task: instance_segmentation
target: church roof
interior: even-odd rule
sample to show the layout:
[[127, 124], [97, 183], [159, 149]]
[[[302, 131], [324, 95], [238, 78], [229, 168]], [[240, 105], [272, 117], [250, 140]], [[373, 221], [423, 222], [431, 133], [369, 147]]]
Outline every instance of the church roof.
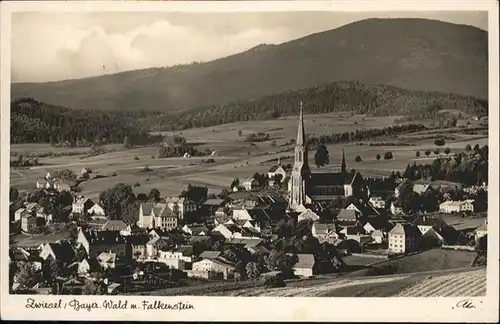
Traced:
[[356, 177], [360, 176], [359, 172], [353, 173], [332, 172], [332, 173], [311, 173], [312, 180], [312, 184], [316, 186], [330, 186], [335, 185], [342, 186], [346, 184], [351, 184]]

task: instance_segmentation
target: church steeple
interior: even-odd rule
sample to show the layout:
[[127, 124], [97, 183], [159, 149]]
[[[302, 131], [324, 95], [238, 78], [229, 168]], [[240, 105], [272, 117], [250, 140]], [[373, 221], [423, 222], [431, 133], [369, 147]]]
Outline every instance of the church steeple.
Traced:
[[308, 162], [308, 153], [303, 120], [303, 108], [302, 103], [300, 103], [299, 120], [297, 138], [295, 146], [295, 159], [290, 181], [289, 182], [289, 205], [292, 210], [294, 210], [299, 206], [305, 203], [308, 199], [311, 174]]
[[346, 164], [345, 155], [344, 149], [343, 148], [342, 155], [341, 171], [342, 173], [346, 173], [347, 172], [346, 168]]
[[303, 121], [303, 105], [301, 100], [300, 104], [299, 119], [298, 131], [297, 135], [296, 144], [297, 146], [301, 145], [300, 146], [304, 145], [305, 135], [305, 133]]

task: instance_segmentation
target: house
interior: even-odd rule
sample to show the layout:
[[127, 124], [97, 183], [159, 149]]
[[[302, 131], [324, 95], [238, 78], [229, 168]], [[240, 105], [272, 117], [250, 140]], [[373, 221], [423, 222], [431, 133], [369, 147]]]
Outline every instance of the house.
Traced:
[[359, 202], [354, 202], [352, 203], [346, 207], [346, 210], [355, 210], [359, 216], [357, 217], [362, 217], [375, 216], [379, 215], [379, 212], [373, 207], [371, 205]]
[[224, 244], [231, 245], [238, 245], [242, 246], [246, 249], [253, 254], [259, 251], [265, 252], [268, 249], [262, 249], [264, 240], [260, 238], [232, 238], [234, 239], [227, 240]]
[[63, 241], [56, 243], [48, 243], [44, 245], [39, 255], [42, 259], [46, 261], [59, 260], [65, 263], [71, 262], [75, 254], [75, 251], [72, 246], [68, 241]]
[[294, 274], [297, 276], [304, 277], [309, 277], [313, 276], [315, 263], [314, 255], [310, 254], [297, 254], [298, 261], [296, 263], [293, 267]]
[[385, 209], [386, 205], [386, 201], [380, 197], [370, 197], [369, 202], [374, 208], [381, 209]]
[[437, 231], [441, 231], [444, 228], [448, 227], [448, 224], [441, 218], [425, 216], [425, 215], [417, 218], [413, 223], [420, 231], [422, 235], [425, 235], [428, 230], [433, 229]]
[[186, 260], [173, 258], [167, 259], [159, 257], [158, 262], [160, 262], [166, 265], [167, 266], [171, 269], [183, 270], [187, 270], [188, 266], [187, 266], [185, 261]]
[[474, 212], [474, 202], [476, 202], [472, 199], [467, 199], [469, 200], [459, 201], [448, 201], [444, 202], [439, 205], [439, 211], [442, 213], [452, 213], [467, 212], [471, 213]]
[[268, 171], [267, 175], [269, 179], [269, 180], [274, 181], [275, 177], [279, 175], [280, 177], [281, 175], [281, 180], [279, 181], [283, 182], [285, 180], [286, 176], [286, 172], [282, 166], [278, 164], [271, 167]]
[[74, 278], [72, 278], [62, 283], [61, 293], [66, 294], [76, 295], [80, 295], [82, 291], [84, 286], [83, 282]]
[[357, 221], [360, 215], [358, 211], [353, 209], [341, 209], [337, 215], [336, 218], [339, 223], [344, 224], [355, 224]]
[[89, 174], [92, 173], [92, 170], [87, 168], [82, 168], [81, 172], [81, 176], [84, 177], [88, 177]]
[[433, 228], [429, 228], [424, 235], [423, 233], [420, 242], [420, 246], [424, 248], [429, 248], [438, 247], [444, 244], [446, 244], [446, 242], [445, 238], [441, 235], [439, 231]]
[[25, 232], [30, 232], [35, 228], [36, 224], [36, 218], [34, 213], [29, 212], [22, 214], [21, 223], [21, 229]]
[[129, 259], [132, 256], [130, 246], [125, 240], [125, 238], [117, 231], [86, 231], [79, 229], [76, 242], [77, 246], [82, 245], [90, 258], [94, 258], [103, 252], [114, 252], [121, 258]]
[[165, 204], [157, 203], [142, 203], [140, 206], [139, 215], [139, 219], [136, 225], [141, 228], [159, 228], [163, 230], [169, 230], [177, 227], [178, 218], [176, 214]]
[[232, 215], [233, 219], [238, 220], [252, 220], [252, 217], [249, 212], [246, 208], [236, 208], [232, 210]]
[[219, 224], [210, 232], [222, 235], [225, 239], [229, 239], [233, 237], [233, 233], [227, 226], [223, 224]]
[[137, 260], [143, 260], [147, 255], [147, 244], [150, 240], [150, 236], [143, 234], [140, 234], [136, 235], [131, 235], [126, 237], [126, 241], [128, 245], [130, 245], [131, 252], [132, 256], [132, 259]]
[[109, 269], [107, 268], [113, 269], [116, 267], [116, 263], [117, 257], [116, 253], [108, 252], [103, 252], [98, 255], [96, 259], [100, 266], [104, 269]]
[[255, 229], [243, 227], [237, 224], [232, 221], [229, 221], [224, 224], [220, 224], [215, 227], [210, 233], [212, 235], [223, 237], [227, 240], [234, 238], [255, 238], [260, 236], [260, 233], [255, 230]]
[[320, 216], [319, 216], [314, 212], [310, 209], [306, 209], [306, 210], [298, 215], [297, 219], [297, 223], [298, 223], [304, 220], [311, 220], [312, 222], [316, 222], [320, 220]]
[[157, 256], [161, 250], [165, 249], [169, 245], [167, 241], [160, 237], [156, 236], [152, 238], [145, 244], [146, 254], [148, 259], [152, 258], [157, 257]]
[[393, 226], [386, 218], [380, 216], [376, 216], [374, 217], [368, 217], [363, 219], [363, 221], [359, 222], [363, 227], [366, 233], [371, 233], [378, 230], [385, 234], [386, 234], [391, 230]]
[[33, 250], [28, 251], [22, 248], [10, 248], [9, 251], [9, 261], [17, 263], [18, 265], [26, 263], [32, 264], [36, 270], [42, 270], [42, 264], [44, 260], [39, 256], [39, 251]]
[[227, 279], [231, 277], [236, 269], [235, 265], [227, 261], [219, 259], [203, 259], [200, 261], [194, 262], [191, 269], [195, 272], [201, 272], [210, 273], [208, 272], [222, 273], [224, 279]]
[[103, 224], [103, 225], [101, 229], [103, 231], [130, 231], [130, 226], [125, 223], [121, 220], [110, 220]]
[[187, 213], [194, 212], [197, 210], [197, 204], [192, 201], [184, 197], [166, 197], [165, 199], [165, 203], [168, 207], [171, 210], [177, 215], [180, 220], [184, 219], [184, 218]]
[[225, 207], [220, 207], [215, 211], [214, 216], [217, 217], [228, 217], [227, 212], [229, 209]]
[[122, 284], [118, 283], [112, 283], [108, 285], [106, 289], [107, 289], [107, 293], [110, 295], [115, 295], [119, 294], [119, 293], [124, 291], [124, 288]]
[[60, 183], [57, 187], [57, 191], [59, 192], [68, 191], [66, 192], [71, 192], [71, 187], [72, 189], [71, 185], [64, 183]]
[[353, 240], [357, 242], [362, 245], [368, 243], [372, 241], [371, 235], [367, 234], [363, 228], [364, 227], [356, 226], [349, 226], [351, 227], [346, 227], [341, 230], [339, 234], [343, 234], [346, 240]]
[[219, 251], [205, 251], [198, 256], [202, 259], [218, 259], [221, 254], [221, 252]]
[[388, 234], [388, 253], [393, 254], [402, 254], [410, 252], [417, 251], [420, 243], [421, 234], [417, 226], [410, 224], [397, 223], [394, 227]]
[[246, 191], [253, 191], [258, 189], [259, 187], [259, 183], [254, 177], [245, 179], [242, 185]]
[[223, 208], [225, 204], [225, 200], [221, 199], [217, 199], [213, 198], [215, 199], [208, 199], [202, 204], [204, 209], [206, 210], [208, 216], [213, 216], [219, 208]]
[[91, 207], [91, 208], [87, 210], [87, 215], [91, 216], [92, 219], [106, 219], [106, 214], [104, 209], [100, 204], [96, 203]]
[[399, 202], [394, 202], [394, 200], [391, 204], [390, 209], [391, 213], [396, 216], [400, 215], [404, 215], [404, 213], [402, 207]]
[[186, 224], [183, 228], [182, 226], [182, 231], [190, 235], [201, 235], [203, 236], [208, 234], [209, 232], [208, 228], [206, 226], [202, 225], [198, 225], [194, 224], [192, 225], [188, 225]]
[[413, 191], [418, 194], [421, 195], [425, 195], [431, 188], [431, 184], [423, 183], [415, 183], [413, 186]]
[[186, 245], [182, 245], [167, 251], [163, 250], [159, 252], [158, 262], [163, 262], [171, 268], [179, 269], [180, 270], [191, 269], [191, 265], [193, 261], [194, 253], [193, 246]]
[[21, 221], [22, 217], [26, 214], [29, 213], [27, 209], [25, 208], [20, 208], [16, 210], [14, 214], [14, 221]]
[[89, 198], [84, 197], [80, 196], [73, 202], [72, 207], [72, 213], [75, 214], [85, 214], [94, 204], [94, 202]]
[[405, 179], [398, 184], [394, 190], [394, 196], [396, 199], [400, 197], [401, 191], [404, 187], [408, 185], [412, 185], [411, 182]]
[[80, 262], [76, 262], [72, 263], [69, 267], [71, 268], [75, 268], [76, 266], [76, 271], [79, 276], [84, 276], [88, 275], [91, 271], [90, 263], [85, 259]]
[[483, 224], [480, 226], [474, 231], [475, 237], [476, 242], [478, 242], [480, 238], [481, 238], [487, 235], [487, 220], [485, 220], [484, 224]]
[[376, 230], [372, 232], [371, 233], [370, 235], [374, 243], [379, 244], [385, 243], [386, 237], [382, 231], [380, 230]]
[[322, 243], [326, 242], [331, 244], [339, 238], [338, 234], [335, 232], [337, 231], [334, 223], [322, 223], [316, 222], [314, 223], [313, 223], [311, 232], [313, 237], [317, 238], [320, 243]]

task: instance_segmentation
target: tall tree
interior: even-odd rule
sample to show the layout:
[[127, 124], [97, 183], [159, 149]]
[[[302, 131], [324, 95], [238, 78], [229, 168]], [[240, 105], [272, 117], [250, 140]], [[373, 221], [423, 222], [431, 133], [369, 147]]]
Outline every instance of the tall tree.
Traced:
[[343, 148], [342, 154], [341, 171], [342, 173], [346, 173], [347, 172], [347, 168], [346, 164], [345, 155], [344, 149]]
[[329, 153], [325, 145], [322, 144], [318, 146], [316, 152], [314, 156], [315, 164], [318, 168], [325, 165], [329, 164]]
[[122, 214], [122, 210], [126, 210], [126, 207], [130, 205], [136, 201], [136, 197], [131, 186], [123, 183], [119, 183], [112, 188], [111, 188], [104, 191], [99, 195], [99, 199], [102, 203], [108, 217], [112, 220], [117, 219], [121, 219]]

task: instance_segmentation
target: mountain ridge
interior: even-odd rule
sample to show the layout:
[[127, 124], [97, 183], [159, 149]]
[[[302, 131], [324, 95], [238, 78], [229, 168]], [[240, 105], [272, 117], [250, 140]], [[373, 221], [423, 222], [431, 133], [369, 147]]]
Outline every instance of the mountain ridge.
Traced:
[[186, 110], [206, 105], [256, 99], [266, 95], [316, 86], [324, 83], [347, 80], [355, 80], [369, 85], [382, 84], [414, 90], [447, 92], [487, 99], [487, 55], [488, 49], [487, 32], [475, 27], [422, 19], [367, 19], [279, 44], [261, 44], [243, 52], [203, 63], [127, 71], [113, 74], [45, 83], [12, 83], [12, 98], [33, 97], [53, 104], [86, 109], [93, 108], [114, 110], [119, 109], [145, 109], [169, 111]]

